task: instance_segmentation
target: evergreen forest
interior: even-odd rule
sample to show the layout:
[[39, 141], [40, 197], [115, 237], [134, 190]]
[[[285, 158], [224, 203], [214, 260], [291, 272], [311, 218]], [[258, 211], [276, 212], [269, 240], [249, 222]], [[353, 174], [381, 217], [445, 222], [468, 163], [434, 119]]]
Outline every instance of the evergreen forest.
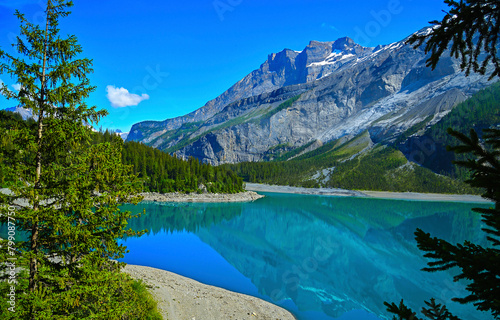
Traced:
[[[122, 163], [133, 166], [133, 173], [138, 176], [142, 192], [158, 192], [162, 193], [175, 192], [188, 193], [192, 192], [229, 193], [237, 193], [243, 191], [243, 180], [226, 167], [217, 167], [202, 163], [194, 158], [183, 160], [154, 148], [145, 145], [141, 143], [128, 141], [124, 142], [116, 133], [106, 130], [102, 131], [93, 133], [93, 140], [95, 144], [106, 142], [117, 144], [123, 144], [122, 153]], [[0, 110], [0, 131], [8, 130], [14, 126], [20, 126], [35, 129], [35, 122], [32, 118], [24, 121], [19, 114], [4, 110]], [[7, 174], [8, 159], [0, 159], [0, 187], [7, 187], [16, 180]], [[8, 147], [9, 141], [6, 140], [6, 135], [0, 135], [0, 146]]]
[[[470, 177], [469, 171], [454, 165], [452, 161], [464, 161], [468, 156], [447, 151], [447, 146], [455, 146], [457, 141], [446, 132], [448, 128], [466, 134], [472, 127], [481, 137], [483, 129], [496, 127], [500, 122], [500, 84], [497, 83], [480, 91], [467, 100], [457, 106], [434, 125], [428, 125], [432, 118], [431, 116], [410, 128], [393, 141], [389, 141], [373, 144], [367, 130], [350, 140], [341, 139], [329, 142], [309, 152], [305, 152], [314, 142], [277, 154], [271, 162], [249, 162], [227, 165], [229, 169], [233, 170], [247, 182], [277, 184], [306, 187], [325, 187], [350, 189], [407, 192], [458, 193], [479, 193], [479, 191], [462, 182]], [[428, 150], [422, 151], [423, 144]]]

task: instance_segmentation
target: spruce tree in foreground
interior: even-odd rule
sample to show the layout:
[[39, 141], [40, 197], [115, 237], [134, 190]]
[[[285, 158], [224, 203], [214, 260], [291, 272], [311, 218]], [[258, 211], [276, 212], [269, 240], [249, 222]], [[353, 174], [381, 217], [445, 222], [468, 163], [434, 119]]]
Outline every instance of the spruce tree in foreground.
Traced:
[[[460, 269], [460, 274], [454, 277], [455, 281], [468, 280], [467, 290], [471, 293], [465, 297], [458, 297], [453, 300], [462, 304], [473, 303], [478, 310], [491, 313], [495, 319], [500, 319], [500, 162], [500, 130], [493, 128], [483, 130], [484, 134], [481, 141], [473, 129], [470, 133], [470, 137], [448, 128], [448, 133], [460, 140], [463, 145], [448, 149], [457, 153], [473, 156], [468, 160], [454, 163], [471, 171], [473, 177], [467, 181], [471, 186], [485, 190], [483, 197], [494, 202], [494, 207], [487, 209], [472, 209], [482, 215], [483, 221], [487, 227], [483, 229], [490, 244], [489, 248], [484, 248], [468, 241], [463, 244], [454, 245], [430, 235], [419, 229], [415, 233], [419, 249], [426, 252], [425, 257], [433, 259], [423, 271], [434, 272], [456, 268]], [[433, 28], [429, 33], [413, 35], [408, 41], [418, 47], [425, 44], [425, 53], [431, 53], [426, 65], [435, 68], [445, 50], [451, 45], [451, 55], [461, 59], [461, 68], [469, 75], [471, 71], [485, 75], [489, 64], [494, 68], [489, 79], [500, 77], [500, 60], [498, 54], [498, 42], [500, 31], [500, 4], [498, 0], [444, 0], [450, 9], [441, 21], [431, 21]], [[449, 312], [446, 306], [437, 303], [432, 298], [421, 311], [426, 318], [441, 320], [456, 320], [460, 318]], [[385, 302], [388, 311], [396, 315], [393, 319], [418, 320], [417, 314], [401, 301], [399, 305]]]
[[91, 125], [107, 114], [87, 106], [84, 101], [94, 89], [86, 76], [92, 71], [92, 61], [81, 57], [82, 49], [75, 36], [61, 37], [58, 26], [59, 20], [68, 15], [73, 2], [62, 0], [47, 0], [46, 25], [40, 26], [30, 23], [23, 14], [15, 11], [21, 25], [21, 33], [14, 45], [15, 54], [0, 50], [0, 74], [7, 74], [21, 86], [19, 92], [12, 92], [3, 84], [0, 93], [10, 99], [17, 100], [22, 107], [32, 109], [35, 119], [34, 123], [14, 125], [1, 133], [0, 156], [5, 174], [16, 178], [8, 194], [0, 194], [0, 221], [19, 242], [3, 240], [0, 244], [0, 262], [0, 274], [4, 281], [0, 282], [0, 306], [3, 319], [146, 319], [152, 305], [144, 305], [137, 293], [138, 285], [119, 272], [123, 264], [111, 261], [124, 256], [126, 249], [116, 241], [126, 233], [127, 222], [133, 215], [118, 208], [121, 202], [138, 203], [137, 191], [131, 169], [121, 163], [121, 144], [115, 143], [92, 144]]
[[[457, 153], [464, 153], [474, 156], [468, 160], [455, 163], [472, 171], [472, 177], [468, 182], [474, 187], [485, 189], [483, 197], [494, 201], [495, 205], [488, 209], [472, 209], [481, 214], [486, 227], [482, 230], [487, 234], [487, 239], [490, 244], [489, 248], [485, 248], [468, 241], [461, 244], [454, 245], [418, 229], [415, 233], [419, 249], [426, 252], [425, 257], [432, 259], [424, 270], [430, 272], [446, 270], [457, 267], [461, 272], [454, 277], [455, 281], [464, 280], [468, 282], [466, 289], [470, 293], [465, 297], [457, 297], [452, 300], [463, 304], [472, 303], [480, 311], [490, 312], [496, 320], [500, 318], [500, 181], [500, 129], [485, 129], [482, 142], [472, 129], [470, 137], [450, 129], [449, 133], [460, 140], [464, 144], [449, 149]], [[428, 308], [422, 308], [422, 313], [429, 319], [448, 320], [456, 320], [461, 318], [450, 313], [445, 305], [437, 304], [432, 298], [430, 302], [425, 302]], [[388, 311], [396, 315], [393, 319], [418, 320], [415, 312], [404, 305], [402, 300], [399, 305], [386, 303]]]

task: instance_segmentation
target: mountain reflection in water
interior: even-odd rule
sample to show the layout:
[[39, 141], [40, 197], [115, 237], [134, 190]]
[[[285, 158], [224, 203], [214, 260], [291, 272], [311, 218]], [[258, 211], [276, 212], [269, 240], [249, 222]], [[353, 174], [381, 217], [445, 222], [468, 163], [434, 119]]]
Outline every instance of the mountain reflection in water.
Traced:
[[140, 238], [129, 238], [124, 241], [130, 252], [123, 260], [128, 263], [146, 265], [169, 270], [205, 283], [256, 296], [273, 302], [290, 310], [300, 319], [367, 319], [388, 318], [383, 301], [398, 302], [402, 299], [415, 310], [420, 310], [424, 301], [434, 297], [439, 302], [444, 302], [463, 319], [489, 319], [487, 314], [477, 313], [474, 308], [450, 302], [453, 297], [465, 295], [464, 286], [453, 282], [451, 273], [429, 273], [421, 271], [426, 262], [417, 248], [413, 234], [417, 227], [453, 243], [460, 243], [467, 239], [480, 244], [486, 244], [479, 215], [471, 212], [472, 207], [488, 207], [483, 204], [408, 201], [281, 194], [267, 194], [266, 198], [251, 203], [142, 203], [137, 206], [123, 206], [128, 210], [136, 212], [146, 209], [147, 214], [131, 222], [130, 227], [135, 230], [148, 229], [149, 233]]

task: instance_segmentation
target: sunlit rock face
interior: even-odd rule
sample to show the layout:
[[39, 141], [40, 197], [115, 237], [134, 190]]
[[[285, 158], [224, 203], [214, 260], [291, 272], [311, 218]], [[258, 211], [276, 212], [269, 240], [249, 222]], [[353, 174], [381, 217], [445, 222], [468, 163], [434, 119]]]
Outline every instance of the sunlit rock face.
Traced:
[[235, 84], [224, 93], [201, 108], [185, 116], [158, 122], [151, 121], [138, 123], [132, 127], [128, 140], [140, 141], [165, 151], [173, 152], [182, 157], [196, 157], [204, 162], [215, 164], [265, 160], [266, 154], [276, 146], [285, 144], [291, 148], [300, 146], [312, 141], [326, 142], [342, 137], [351, 137], [368, 129], [375, 142], [393, 139], [413, 125], [431, 116], [435, 123], [456, 105], [489, 84], [486, 76], [472, 75], [466, 78], [459, 68], [459, 61], [449, 57], [446, 51], [434, 71], [426, 66], [427, 54], [421, 49], [415, 49], [403, 41], [373, 48], [362, 47], [349, 38], [341, 38], [331, 42], [311, 41], [308, 46], [299, 52], [287, 49], [270, 55], [260, 67]]

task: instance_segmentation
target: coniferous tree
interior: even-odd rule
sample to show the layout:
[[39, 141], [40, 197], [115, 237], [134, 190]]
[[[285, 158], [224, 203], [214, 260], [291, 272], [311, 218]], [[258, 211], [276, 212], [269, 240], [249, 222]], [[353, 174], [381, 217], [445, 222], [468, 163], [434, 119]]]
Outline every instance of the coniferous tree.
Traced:
[[[473, 209], [480, 213], [486, 226], [483, 230], [487, 235], [487, 239], [492, 246], [485, 248], [468, 241], [463, 244], [454, 245], [418, 229], [415, 233], [419, 249], [426, 252], [425, 257], [432, 259], [424, 271], [433, 272], [446, 270], [458, 267], [461, 273], [454, 277], [454, 281], [465, 280], [469, 281], [466, 288], [470, 294], [465, 297], [457, 297], [452, 300], [462, 303], [473, 303], [478, 310], [492, 313], [495, 319], [500, 319], [500, 193], [500, 129], [485, 129], [482, 142], [475, 131], [471, 130], [470, 137], [450, 129], [449, 133], [458, 139], [463, 144], [448, 149], [457, 153], [473, 155], [473, 157], [464, 161], [457, 161], [456, 164], [468, 168], [472, 173], [472, 178], [467, 182], [473, 186], [485, 190], [483, 197], [492, 200], [496, 205], [488, 209]], [[426, 302], [430, 309], [423, 308], [422, 313], [430, 319], [443, 319], [458, 320], [457, 316], [453, 315], [442, 306], [436, 305], [433, 300]], [[388, 311], [397, 315], [394, 319], [417, 319], [414, 313], [401, 302], [400, 305], [384, 303], [388, 306]]]
[[[78, 57], [83, 52], [75, 36], [60, 37], [59, 20], [68, 15], [73, 2], [61, 0], [47, 0], [46, 24], [41, 26], [30, 23], [21, 12], [15, 11], [21, 25], [21, 33], [14, 45], [15, 54], [0, 50], [0, 73], [7, 74], [20, 85], [20, 92], [12, 92], [3, 84], [0, 93], [11, 99], [17, 100], [23, 107], [31, 109], [36, 117], [31, 125], [20, 122], [2, 130], [0, 134], [6, 143], [1, 144], [0, 155], [5, 173], [16, 179], [9, 185], [10, 193], [0, 193], [0, 223], [7, 224], [12, 238], [0, 243], [0, 276], [14, 281], [0, 281], [2, 319], [75, 319], [98, 318], [114, 319], [146, 317], [144, 307], [139, 300], [129, 279], [119, 272], [123, 264], [111, 261], [123, 256], [126, 249], [116, 241], [127, 233], [126, 226], [132, 214], [117, 208], [122, 201], [137, 202], [135, 179], [130, 168], [121, 164], [121, 144], [112, 143], [93, 144], [91, 128], [87, 124], [95, 123], [107, 113], [87, 106], [84, 101], [94, 89], [86, 76], [92, 71], [92, 60]], [[15, 293], [15, 305], [11, 304], [7, 293]]]
[[[425, 254], [427, 258], [433, 259], [424, 270], [431, 272], [446, 270], [457, 267], [462, 271], [453, 280], [469, 280], [466, 289], [470, 292], [469, 296], [453, 298], [460, 303], [473, 303], [478, 310], [491, 312], [495, 319], [500, 319], [500, 225], [500, 129], [489, 128], [484, 130], [483, 140], [480, 140], [476, 132], [471, 129], [470, 137], [448, 128], [448, 133], [458, 139], [463, 145], [446, 148], [458, 154], [468, 154], [474, 157], [467, 160], [455, 161], [454, 163], [470, 170], [472, 178], [467, 181], [471, 186], [485, 189], [483, 197], [492, 200], [495, 204], [493, 208], [473, 210], [481, 214], [487, 227], [483, 229], [492, 247], [484, 248], [468, 241], [463, 244], [453, 245], [441, 239], [433, 237], [419, 229], [415, 233], [418, 246]], [[487, 65], [491, 63], [494, 67], [494, 72], [490, 75], [490, 79], [500, 76], [500, 61], [497, 55], [498, 37], [500, 33], [500, 9], [498, 0], [464, 0], [459, 2], [454, 0], [444, 0], [451, 9], [441, 21], [432, 21], [433, 29], [430, 33], [411, 36], [409, 41], [418, 47], [426, 41], [425, 52], [432, 52], [427, 65], [435, 68], [444, 51], [451, 45], [451, 54], [462, 59], [461, 68], [469, 75], [471, 71], [485, 75]], [[446, 319], [455, 320], [460, 319], [449, 312], [444, 306], [436, 305], [434, 299], [427, 303], [430, 309], [422, 308], [422, 312], [428, 319]], [[416, 314], [401, 301], [400, 305], [385, 303], [388, 311], [396, 315], [393, 319], [417, 319]], [[488, 101], [482, 102], [487, 105]]]
[[416, 47], [420, 47], [425, 41], [425, 53], [431, 52], [431, 55], [426, 64], [434, 69], [442, 55], [448, 48], [451, 44], [451, 55], [461, 59], [461, 68], [469, 75], [471, 71], [476, 72], [481, 74], [485, 74], [487, 65], [491, 62], [494, 67], [494, 72], [490, 75], [490, 79], [500, 75], [500, 62], [498, 54], [498, 37], [500, 30], [500, 5], [498, 0], [445, 0], [444, 2], [450, 7], [449, 11], [441, 21], [431, 21], [433, 28], [431, 32], [424, 34], [415, 34], [409, 39], [409, 43], [416, 43]]

